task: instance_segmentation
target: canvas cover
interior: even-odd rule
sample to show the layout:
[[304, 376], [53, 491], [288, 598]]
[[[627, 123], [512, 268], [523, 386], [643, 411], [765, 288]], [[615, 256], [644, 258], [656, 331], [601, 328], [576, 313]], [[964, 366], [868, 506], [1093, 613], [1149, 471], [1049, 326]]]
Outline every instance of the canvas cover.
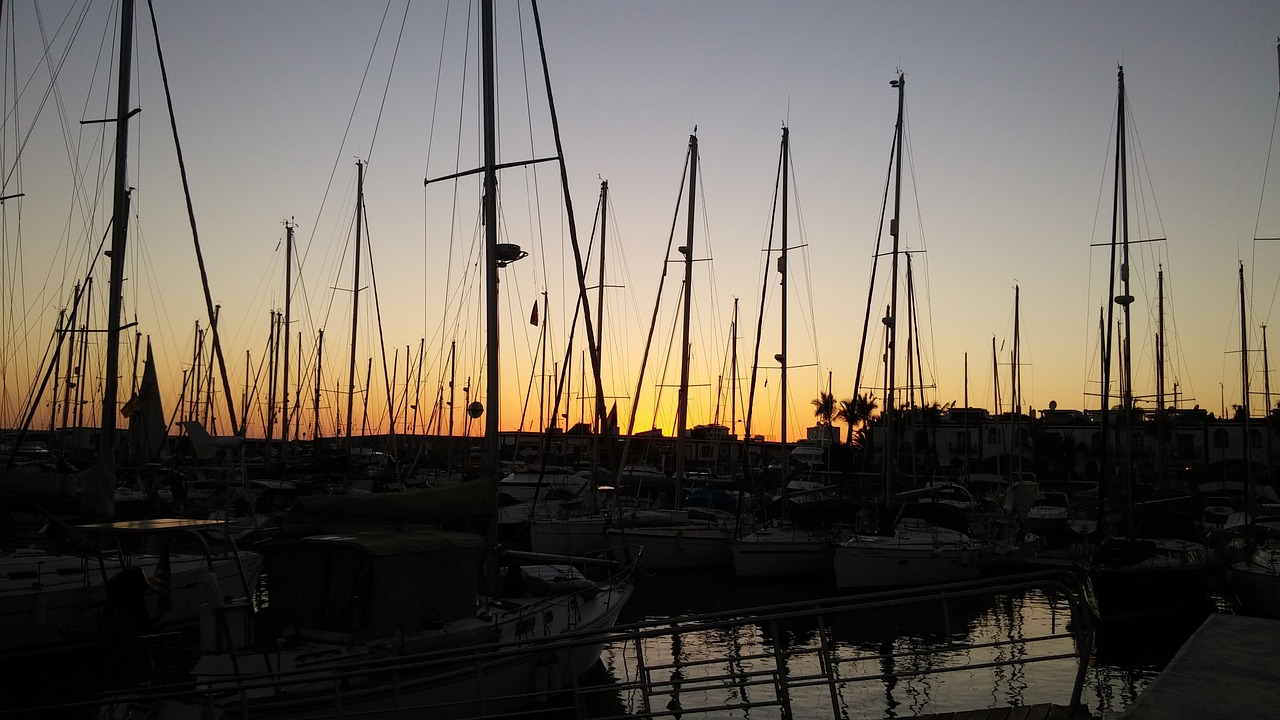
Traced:
[[419, 490], [361, 495], [318, 496], [299, 498], [296, 509], [302, 515], [311, 520], [335, 520], [435, 524], [444, 524], [486, 520], [497, 515], [497, 486], [494, 480], [477, 480], [458, 484]]
[[456, 620], [474, 615], [485, 544], [481, 536], [468, 533], [437, 531], [386, 531], [314, 536], [268, 544], [262, 548], [268, 564], [268, 603], [273, 610], [284, 610], [299, 629], [362, 634], [369, 639], [416, 632], [437, 621]]

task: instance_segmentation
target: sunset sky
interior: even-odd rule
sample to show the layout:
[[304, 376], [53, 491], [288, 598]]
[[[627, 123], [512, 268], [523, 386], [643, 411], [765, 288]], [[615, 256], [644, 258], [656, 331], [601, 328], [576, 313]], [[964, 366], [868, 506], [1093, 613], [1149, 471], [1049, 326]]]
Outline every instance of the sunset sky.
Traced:
[[[585, 251], [602, 180], [609, 181], [603, 384], [625, 427], [672, 226], [683, 246], [686, 204], [679, 196], [688, 138], [696, 126], [700, 155], [693, 304], [691, 423], [728, 422], [730, 318], [738, 297], [739, 419], [743, 413], [766, 269], [769, 276], [753, 432], [777, 438], [779, 412], [779, 276], [765, 263], [782, 126], [790, 127], [792, 175], [789, 283], [789, 436], [813, 423], [812, 399], [830, 383], [837, 399], [851, 396], [892, 141], [898, 93], [889, 82], [905, 72], [907, 129], [902, 218], [904, 248], [911, 251], [927, 401], [994, 408], [993, 338], [1004, 406], [1008, 401], [1016, 285], [1021, 293], [1020, 346], [1024, 407], [1097, 407], [1099, 311], [1106, 304], [1118, 66], [1124, 66], [1130, 109], [1131, 239], [1132, 247], [1134, 392], [1153, 396], [1157, 266], [1164, 269], [1170, 393], [1216, 413], [1241, 402], [1239, 263], [1244, 262], [1249, 345], [1256, 352], [1280, 305], [1280, 239], [1280, 213], [1280, 159], [1274, 150], [1280, 5], [1266, 0], [1217, 2], [644, 2], [556, 0], [539, 7], [578, 233]], [[156, 19], [236, 405], [265, 353], [270, 312], [284, 305], [284, 219], [298, 226], [291, 354], [302, 344], [302, 436], [311, 437], [317, 331], [324, 329], [320, 431], [331, 437], [345, 420], [350, 335], [356, 160], [365, 160], [369, 245], [362, 263], [357, 368], [361, 389], [372, 357], [367, 433], [388, 429], [379, 324], [401, 428], [407, 405], [418, 404], [421, 429], [447, 375], [450, 342], [456, 342], [456, 407], [484, 388], [478, 179], [423, 184], [478, 165], [477, 6], [464, 2], [156, 1]], [[58, 315], [109, 225], [112, 129], [89, 121], [113, 115], [117, 7], [113, 2], [4, 2], [3, 195], [25, 193], [4, 205], [1, 425], [12, 428], [41, 369]], [[134, 192], [125, 311], [155, 346], [166, 412], [171, 412], [191, 362], [195, 323], [207, 324], [147, 6], [138, 6], [129, 178]], [[502, 241], [520, 244], [530, 256], [502, 271], [502, 428], [514, 430], [543, 353], [529, 310], [548, 294], [547, 372], [563, 360], [576, 288], [557, 166], [504, 171], [500, 181]], [[501, 163], [555, 155], [530, 7], [497, 2]], [[670, 427], [679, 372], [677, 307], [682, 268], [669, 266], [635, 428]], [[862, 387], [883, 398], [882, 345], [871, 338]], [[582, 331], [571, 354], [569, 421], [580, 418]], [[94, 328], [105, 324], [105, 258], [101, 259], [91, 307]], [[1262, 354], [1251, 352], [1253, 407], [1262, 414]], [[871, 318], [883, 316], [889, 283], [882, 257]], [[537, 428], [537, 382], [523, 427]], [[1270, 363], [1280, 364], [1280, 330], [1272, 327]], [[255, 403], [249, 433], [260, 434], [263, 409]], [[46, 394], [36, 427], [49, 424]], [[597, 284], [594, 250], [587, 284]]]

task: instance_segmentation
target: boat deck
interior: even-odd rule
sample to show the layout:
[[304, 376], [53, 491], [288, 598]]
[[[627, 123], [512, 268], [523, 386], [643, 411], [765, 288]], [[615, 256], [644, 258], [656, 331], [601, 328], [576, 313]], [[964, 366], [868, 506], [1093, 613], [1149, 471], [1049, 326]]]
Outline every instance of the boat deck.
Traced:
[[1280, 665], [1275, 664], [1275, 651], [1280, 645], [1280, 621], [1240, 616], [1215, 614], [1209, 616], [1184, 645], [1152, 684], [1141, 693], [1127, 712], [1120, 716], [1125, 720], [1197, 720], [1214, 717], [1250, 718], [1273, 717], [1280, 706]]

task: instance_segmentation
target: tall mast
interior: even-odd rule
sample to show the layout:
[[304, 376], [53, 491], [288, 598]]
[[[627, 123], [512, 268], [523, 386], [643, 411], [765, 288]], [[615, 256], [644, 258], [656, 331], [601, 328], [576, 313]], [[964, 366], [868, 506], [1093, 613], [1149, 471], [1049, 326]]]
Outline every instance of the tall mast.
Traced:
[[738, 298], [734, 297], [731, 329], [731, 347], [730, 390], [730, 438], [732, 439], [736, 432], [736, 411], [737, 365], [737, 334], [738, 312]]
[[54, 355], [52, 376], [54, 380], [54, 386], [51, 398], [49, 421], [49, 436], [51, 440], [56, 430], [56, 425], [58, 405], [58, 380], [61, 370], [61, 364], [63, 337], [67, 313], [64, 307], [60, 311], [55, 328], [55, 335], [56, 341]]
[[[450, 369], [449, 386], [449, 396], [448, 405], [449, 409], [448, 428], [448, 434], [451, 439], [454, 434], [455, 381], [456, 381], [456, 358], [455, 354], [456, 346], [456, 341], [451, 341], [449, 360]], [[453, 446], [452, 439], [448, 446], [451, 450]]]
[[1157, 323], [1158, 327], [1155, 350], [1156, 370], [1156, 391], [1157, 463], [1159, 480], [1162, 484], [1166, 479], [1167, 470], [1166, 466], [1167, 444], [1165, 428], [1166, 423], [1165, 353], [1166, 339], [1164, 303], [1164, 276], [1162, 266], [1159, 266], [1157, 277]]
[[1119, 101], [1117, 135], [1117, 153], [1119, 160], [1116, 172], [1116, 181], [1119, 192], [1119, 210], [1121, 261], [1120, 269], [1121, 295], [1115, 298], [1115, 302], [1121, 306], [1122, 318], [1121, 392], [1123, 419], [1123, 441], [1122, 445], [1125, 485], [1129, 500], [1129, 529], [1133, 531], [1133, 513], [1132, 509], [1134, 498], [1132, 443], [1134, 402], [1132, 384], [1131, 344], [1132, 330], [1130, 309], [1134, 299], [1130, 291], [1129, 234], [1127, 188], [1127, 164], [1126, 101], [1123, 68], [1118, 71], [1119, 91]]
[[[1263, 416], [1264, 420], [1264, 427], [1270, 427], [1272, 410], [1271, 399], [1271, 389], [1269, 379], [1269, 366], [1266, 325], [1261, 324], [1261, 347], [1263, 363], [1263, 372], [1265, 411]], [[1275, 477], [1274, 462], [1274, 455], [1271, 449], [1271, 439], [1274, 433], [1268, 432], [1263, 433], [1266, 440], [1266, 455], [1268, 466], [1268, 477]]]
[[1242, 397], [1241, 413], [1243, 417], [1242, 436], [1242, 444], [1246, 466], [1245, 479], [1246, 498], [1252, 501], [1252, 470], [1250, 464], [1252, 457], [1251, 446], [1249, 438], [1250, 428], [1250, 396], [1247, 327], [1247, 312], [1243, 266], [1243, 261], [1238, 265], [1240, 303], [1241, 367]]
[[[75, 328], [77, 320], [77, 308], [79, 303], [75, 302], [72, 307], [66, 327], [68, 353], [67, 374], [64, 389], [63, 409], [61, 423], [63, 431], [67, 430], [69, 419], [69, 412], [72, 402], [72, 391], [76, 384], [74, 380], [75, 376], [76, 361]], [[74, 294], [78, 302], [80, 296], [81, 286], [77, 283], [74, 289]], [[59, 450], [63, 448], [62, 438], [66, 437], [65, 434], [59, 438]]]
[[564, 160], [563, 146], [559, 130], [558, 116], [552, 92], [537, 2], [533, 2], [532, 9], [547, 96], [550, 119], [555, 143], [565, 210], [567, 216], [570, 244], [574, 254], [575, 274], [579, 291], [579, 300], [583, 316], [591, 358], [593, 378], [596, 389], [596, 417], [604, 417], [605, 413], [600, 352], [602, 341], [597, 337], [592, 321], [592, 310], [588, 301], [585, 272], [577, 236], [577, 226], [574, 220], [572, 196], [569, 187], [567, 167]]
[[276, 414], [277, 386], [277, 372], [279, 368], [279, 353], [280, 345], [279, 338], [280, 330], [279, 313], [273, 310], [270, 313], [270, 337], [268, 347], [268, 388], [266, 441], [269, 448], [273, 443], [274, 437], [274, 426]]
[[[604, 309], [604, 305], [606, 246], [606, 230], [608, 199], [608, 181], [603, 179], [601, 183], [600, 210], [600, 244], [599, 248], [596, 329], [597, 353], [598, 358], [602, 363], [602, 347], [603, 341], [602, 328]], [[598, 412], [593, 423], [593, 427], [596, 434], [600, 433], [603, 427], [604, 418]], [[603, 397], [597, 401], [597, 408], [603, 408]], [[582, 378], [585, 383], [585, 371]]]
[[292, 250], [294, 235], [294, 225], [290, 222], [286, 222], [285, 300], [283, 321], [284, 327], [284, 342], [282, 380], [283, 397], [281, 426], [282, 430], [282, 437], [281, 460], [287, 460], [290, 421], [289, 412], [290, 408], [289, 395], [289, 356], [290, 344], [289, 340], [291, 315]]
[[1266, 324], [1261, 324], [1261, 346], [1263, 361], [1264, 398], [1266, 414], [1264, 416], [1269, 416], [1272, 410], [1271, 401], [1271, 389], [1269, 379], [1269, 366], [1267, 340], [1266, 330], [1267, 328]]
[[[676, 425], [676, 442], [675, 475], [678, 484], [683, 482], [684, 468], [685, 439], [687, 423], [688, 390], [689, 380], [692, 270], [694, 253], [693, 246], [695, 226], [695, 214], [697, 190], [696, 185], [698, 158], [698, 146], [696, 134], [692, 134], [689, 141], [690, 162], [689, 167], [689, 194], [686, 244], [683, 248], [684, 260], [683, 315], [681, 349], [681, 373], [678, 394]], [[680, 485], [677, 484], [677, 501], [679, 503]]]
[[415, 384], [412, 426], [412, 434], [418, 434], [418, 419], [422, 378], [422, 374], [423, 356], [425, 344], [425, 338], [420, 338], [420, 343]]
[[484, 0], [481, 7], [482, 23], [482, 68], [484, 168], [483, 183], [483, 214], [485, 230], [485, 259], [486, 335], [487, 343], [486, 388], [485, 462], [488, 470], [494, 472], [498, 470], [499, 430], [499, 381], [498, 370], [499, 348], [498, 287], [498, 220], [496, 128], [496, 109], [493, 0]]
[[900, 218], [904, 132], [905, 75], [900, 72], [898, 78], [890, 83], [898, 89], [898, 107], [895, 128], [895, 153], [894, 212], [890, 228], [893, 248], [891, 258], [891, 290], [889, 310], [883, 321], [887, 329], [886, 358], [888, 367], [884, 413], [886, 430], [884, 468], [884, 491], [886, 500], [893, 495], [895, 469], [897, 457], [895, 390], [896, 374], [896, 310], [898, 286], [898, 269], [900, 246]]
[[1020, 287], [1015, 284], [1015, 305], [1012, 360], [1011, 381], [1011, 408], [1014, 414], [1015, 422], [1022, 411], [1022, 402], [1020, 368]]
[[321, 368], [323, 356], [323, 329], [318, 330], [316, 378], [315, 381], [315, 390], [313, 398], [313, 440], [319, 439], [320, 435], [320, 424], [319, 415], [321, 391]]
[[364, 165], [357, 160], [357, 186], [355, 250], [353, 281], [352, 322], [348, 385], [348, 398], [346, 418], [346, 442], [349, 449], [351, 445], [353, 418], [353, 406], [356, 376], [356, 346], [358, 326], [358, 306], [360, 274], [361, 243], [363, 220], [363, 189]]
[[1021, 472], [1023, 468], [1020, 437], [1021, 428], [1022, 402], [1020, 366], [1020, 286], [1015, 285], [1015, 306], [1014, 329], [1011, 376], [1011, 408], [1012, 412], [1010, 442], [1010, 450], [1013, 455], [1010, 465], [1011, 470]]
[[128, 150], [128, 126], [132, 53], [133, 48], [134, 0], [121, 0], [119, 70], [117, 94], [116, 137], [114, 174], [113, 214], [107, 328], [106, 371], [102, 409], [99, 460], [111, 468], [115, 464], [119, 353], [122, 292], [129, 213], [129, 192], [127, 174]]
[[781, 184], [782, 189], [781, 216], [781, 248], [778, 267], [781, 277], [781, 351], [778, 357], [780, 364], [781, 419], [780, 423], [782, 460], [781, 465], [781, 486], [785, 492], [787, 484], [788, 457], [787, 450], [787, 375], [788, 286], [787, 282], [788, 236], [789, 128], [784, 126], [782, 131]]
[[547, 302], [547, 291], [543, 290], [543, 314], [539, 337], [540, 357], [539, 384], [539, 432], [547, 432], [547, 413], [549, 405], [547, 388], [549, 383], [549, 379], [546, 370], [546, 361], [547, 325], [546, 320]]

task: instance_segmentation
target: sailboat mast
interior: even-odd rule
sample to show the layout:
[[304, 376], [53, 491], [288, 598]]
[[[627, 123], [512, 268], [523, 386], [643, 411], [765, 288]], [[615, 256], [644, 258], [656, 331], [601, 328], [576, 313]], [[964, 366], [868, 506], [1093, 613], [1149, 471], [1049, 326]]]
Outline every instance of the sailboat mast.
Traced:
[[547, 306], [547, 291], [543, 290], [543, 314], [539, 340], [540, 350], [539, 393], [539, 432], [546, 432], [547, 426], [547, 410], [549, 406], [547, 389], [549, 380], [546, 370], [546, 358], [547, 330], [546, 316]]
[[788, 455], [787, 450], [787, 412], [788, 408], [787, 377], [788, 283], [787, 285], [788, 233], [789, 128], [784, 125], [782, 134], [781, 179], [781, 247], [778, 268], [781, 275], [781, 331], [779, 360], [781, 369], [780, 391], [781, 395], [781, 407], [780, 436], [782, 456], [780, 482], [784, 492], [787, 485]]
[[289, 332], [291, 317], [291, 288], [292, 250], [294, 235], [294, 225], [290, 222], [286, 222], [285, 285], [285, 299], [283, 319], [284, 329], [284, 339], [282, 381], [282, 417], [281, 422], [282, 432], [281, 457], [282, 461], [287, 459], [289, 431], [290, 424], [289, 381], [289, 357], [290, 343]]
[[53, 361], [52, 376], [54, 380], [54, 386], [51, 398], [49, 421], [49, 437], [52, 439], [56, 430], [56, 423], [58, 407], [58, 380], [61, 369], [62, 338], [67, 313], [65, 308], [61, 308], [59, 312], [58, 320], [55, 326], [55, 336], [56, 340]]
[[893, 248], [891, 258], [891, 290], [889, 310], [883, 321], [887, 331], [886, 356], [888, 367], [887, 371], [886, 402], [884, 410], [886, 427], [884, 469], [884, 490], [886, 500], [893, 495], [897, 448], [895, 420], [896, 412], [895, 398], [896, 366], [896, 312], [898, 285], [898, 270], [900, 246], [900, 218], [904, 132], [905, 75], [900, 72], [898, 78], [890, 83], [898, 89], [898, 106], [895, 130], [895, 151], [894, 212], [890, 228]]
[[1263, 365], [1264, 399], [1266, 412], [1264, 416], [1269, 416], [1272, 410], [1271, 401], [1271, 389], [1269, 379], [1269, 366], [1267, 342], [1266, 330], [1267, 328], [1266, 324], [1261, 324], [1261, 345]]
[[114, 174], [113, 214], [107, 328], [106, 368], [102, 409], [99, 460], [107, 463], [109, 468], [114, 465], [116, 445], [116, 418], [118, 391], [119, 346], [121, 330], [122, 290], [128, 227], [129, 189], [127, 175], [128, 147], [128, 127], [134, 16], [134, 0], [121, 0], [119, 70], [117, 94], [116, 139]]
[[577, 236], [577, 226], [574, 220], [573, 203], [568, 180], [568, 173], [559, 129], [558, 116], [551, 88], [550, 78], [542, 32], [538, 5], [534, 2], [532, 8], [544, 81], [547, 92], [548, 109], [555, 143], [565, 210], [568, 221], [570, 244], [573, 251], [579, 297], [591, 358], [593, 379], [596, 390], [596, 417], [605, 417], [605, 403], [600, 356], [602, 341], [595, 332], [585, 282], [585, 272]]
[[[66, 327], [67, 337], [68, 358], [66, 382], [64, 386], [63, 407], [61, 422], [62, 430], [67, 430], [69, 419], [69, 411], [72, 404], [72, 391], [76, 386], [75, 379], [76, 357], [75, 332], [77, 319], [76, 314], [81, 291], [81, 286], [77, 282], [74, 292], [77, 302], [73, 304]], [[62, 439], [66, 437], [64, 432], [59, 441], [59, 450], [63, 449]]]
[[412, 429], [413, 434], [418, 434], [418, 419], [422, 378], [423, 357], [425, 344], [425, 338], [420, 338], [420, 344], [418, 356], [416, 381], [415, 382]]
[[1000, 384], [998, 366], [998, 357], [996, 337], [992, 335], [992, 346], [993, 380], [993, 391], [994, 413], [998, 416], [1001, 411], [1001, 403]]
[[1020, 286], [1015, 285], [1015, 309], [1011, 376], [1011, 408], [1012, 412], [1010, 445], [1011, 451], [1015, 454], [1010, 463], [1011, 470], [1022, 471], [1021, 433], [1022, 401], [1020, 363]]
[[1015, 284], [1015, 302], [1011, 380], [1011, 404], [1015, 417], [1015, 421], [1022, 411], [1022, 402], [1020, 368], [1020, 287]]
[[[684, 259], [683, 315], [681, 349], [681, 372], [677, 403], [675, 475], [678, 483], [683, 482], [685, 454], [685, 440], [687, 421], [690, 350], [690, 339], [692, 287], [693, 248], [697, 189], [696, 185], [698, 158], [698, 147], [696, 134], [690, 136], [689, 145], [690, 162], [689, 167], [689, 193], [686, 244], [683, 249]], [[681, 493], [677, 485], [677, 497]]]
[[499, 348], [498, 287], [498, 245], [496, 119], [496, 87], [495, 73], [493, 0], [485, 0], [481, 3], [483, 127], [484, 168], [483, 181], [483, 218], [485, 229], [485, 281], [487, 360], [486, 365], [486, 419], [484, 444], [486, 468], [494, 473], [498, 470], [499, 430], [499, 381], [498, 370]]
[[[600, 244], [599, 248], [596, 329], [595, 337], [599, 346], [598, 355], [601, 356], [597, 361], [602, 362], [602, 349], [603, 342], [602, 327], [604, 311], [606, 244], [606, 230], [608, 199], [608, 181], [603, 179], [601, 183], [600, 212]], [[594, 433], [600, 433], [603, 427], [604, 419], [598, 412], [593, 423]], [[603, 397], [595, 403], [598, 408], [603, 408]], [[582, 378], [585, 384], [585, 371]]]
[[1243, 418], [1242, 433], [1242, 445], [1244, 449], [1246, 498], [1252, 499], [1252, 469], [1250, 464], [1252, 459], [1251, 444], [1249, 439], [1250, 429], [1250, 397], [1247, 326], [1247, 311], [1243, 265], [1241, 261], [1238, 266], [1240, 303], [1241, 363], [1242, 399], [1241, 414]]
[[[1269, 424], [1272, 412], [1271, 395], [1271, 389], [1269, 379], [1269, 364], [1266, 328], [1266, 324], [1261, 324], [1261, 347], [1263, 366], [1264, 400], [1264, 422]], [[1266, 455], [1268, 466], [1268, 477], [1275, 477], [1274, 456], [1271, 449], [1271, 439], [1274, 433], [1268, 432], [1263, 434], [1266, 439]]]
[[731, 328], [731, 341], [730, 388], [730, 439], [736, 434], [736, 393], [738, 377], [737, 346], [738, 298], [734, 298]]
[[356, 225], [353, 281], [352, 322], [348, 384], [348, 398], [346, 418], [346, 441], [349, 448], [351, 443], [353, 420], [353, 409], [356, 375], [356, 346], [358, 327], [358, 317], [361, 247], [363, 219], [363, 190], [364, 164], [357, 160], [357, 192], [355, 221]]
[[277, 372], [279, 368], [280, 330], [279, 313], [273, 310], [270, 313], [270, 336], [268, 346], [268, 391], [266, 428], [265, 439], [269, 448], [273, 444], [274, 436], [274, 426], [276, 414], [277, 386]]
[[321, 368], [323, 356], [323, 328], [318, 331], [316, 375], [315, 384], [315, 391], [313, 399], [313, 440], [319, 439], [320, 435], [320, 423], [319, 414], [321, 394]]
[[448, 405], [449, 409], [448, 428], [448, 434], [451, 440], [448, 446], [451, 450], [453, 446], [452, 439], [454, 432], [455, 385], [456, 377], [456, 341], [451, 341], [449, 360], [450, 369], [449, 386], [449, 396]]
[[1164, 276], [1162, 266], [1159, 266], [1157, 276], [1157, 333], [1155, 350], [1156, 370], [1156, 393], [1157, 463], [1159, 482], [1164, 483], [1167, 473], [1167, 444], [1165, 428], [1166, 423], [1165, 351], [1166, 339], [1164, 303]]
[[1124, 437], [1122, 448], [1123, 453], [1125, 485], [1129, 498], [1130, 522], [1128, 527], [1133, 528], [1132, 505], [1134, 498], [1132, 455], [1133, 411], [1134, 407], [1132, 384], [1131, 344], [1132, 333], [1130, 309], [1134, 299], [1130, 291], [1129, 237], [1127, 185], [1127, 166], [1126, 103], [1123, 68], [1118, 72], [1119, 86], [1119, 101], [1117, 139], [1117, 153], [1119, 160], [1116, 173], [1116, 181], [1119, 194], [1121, 254], [1120, 276], [1121, 284], [1121, 295], [1115, 298], [1115, 302], [1121, 306], [1123, 327], [1122, 331], [1121, 384]]

